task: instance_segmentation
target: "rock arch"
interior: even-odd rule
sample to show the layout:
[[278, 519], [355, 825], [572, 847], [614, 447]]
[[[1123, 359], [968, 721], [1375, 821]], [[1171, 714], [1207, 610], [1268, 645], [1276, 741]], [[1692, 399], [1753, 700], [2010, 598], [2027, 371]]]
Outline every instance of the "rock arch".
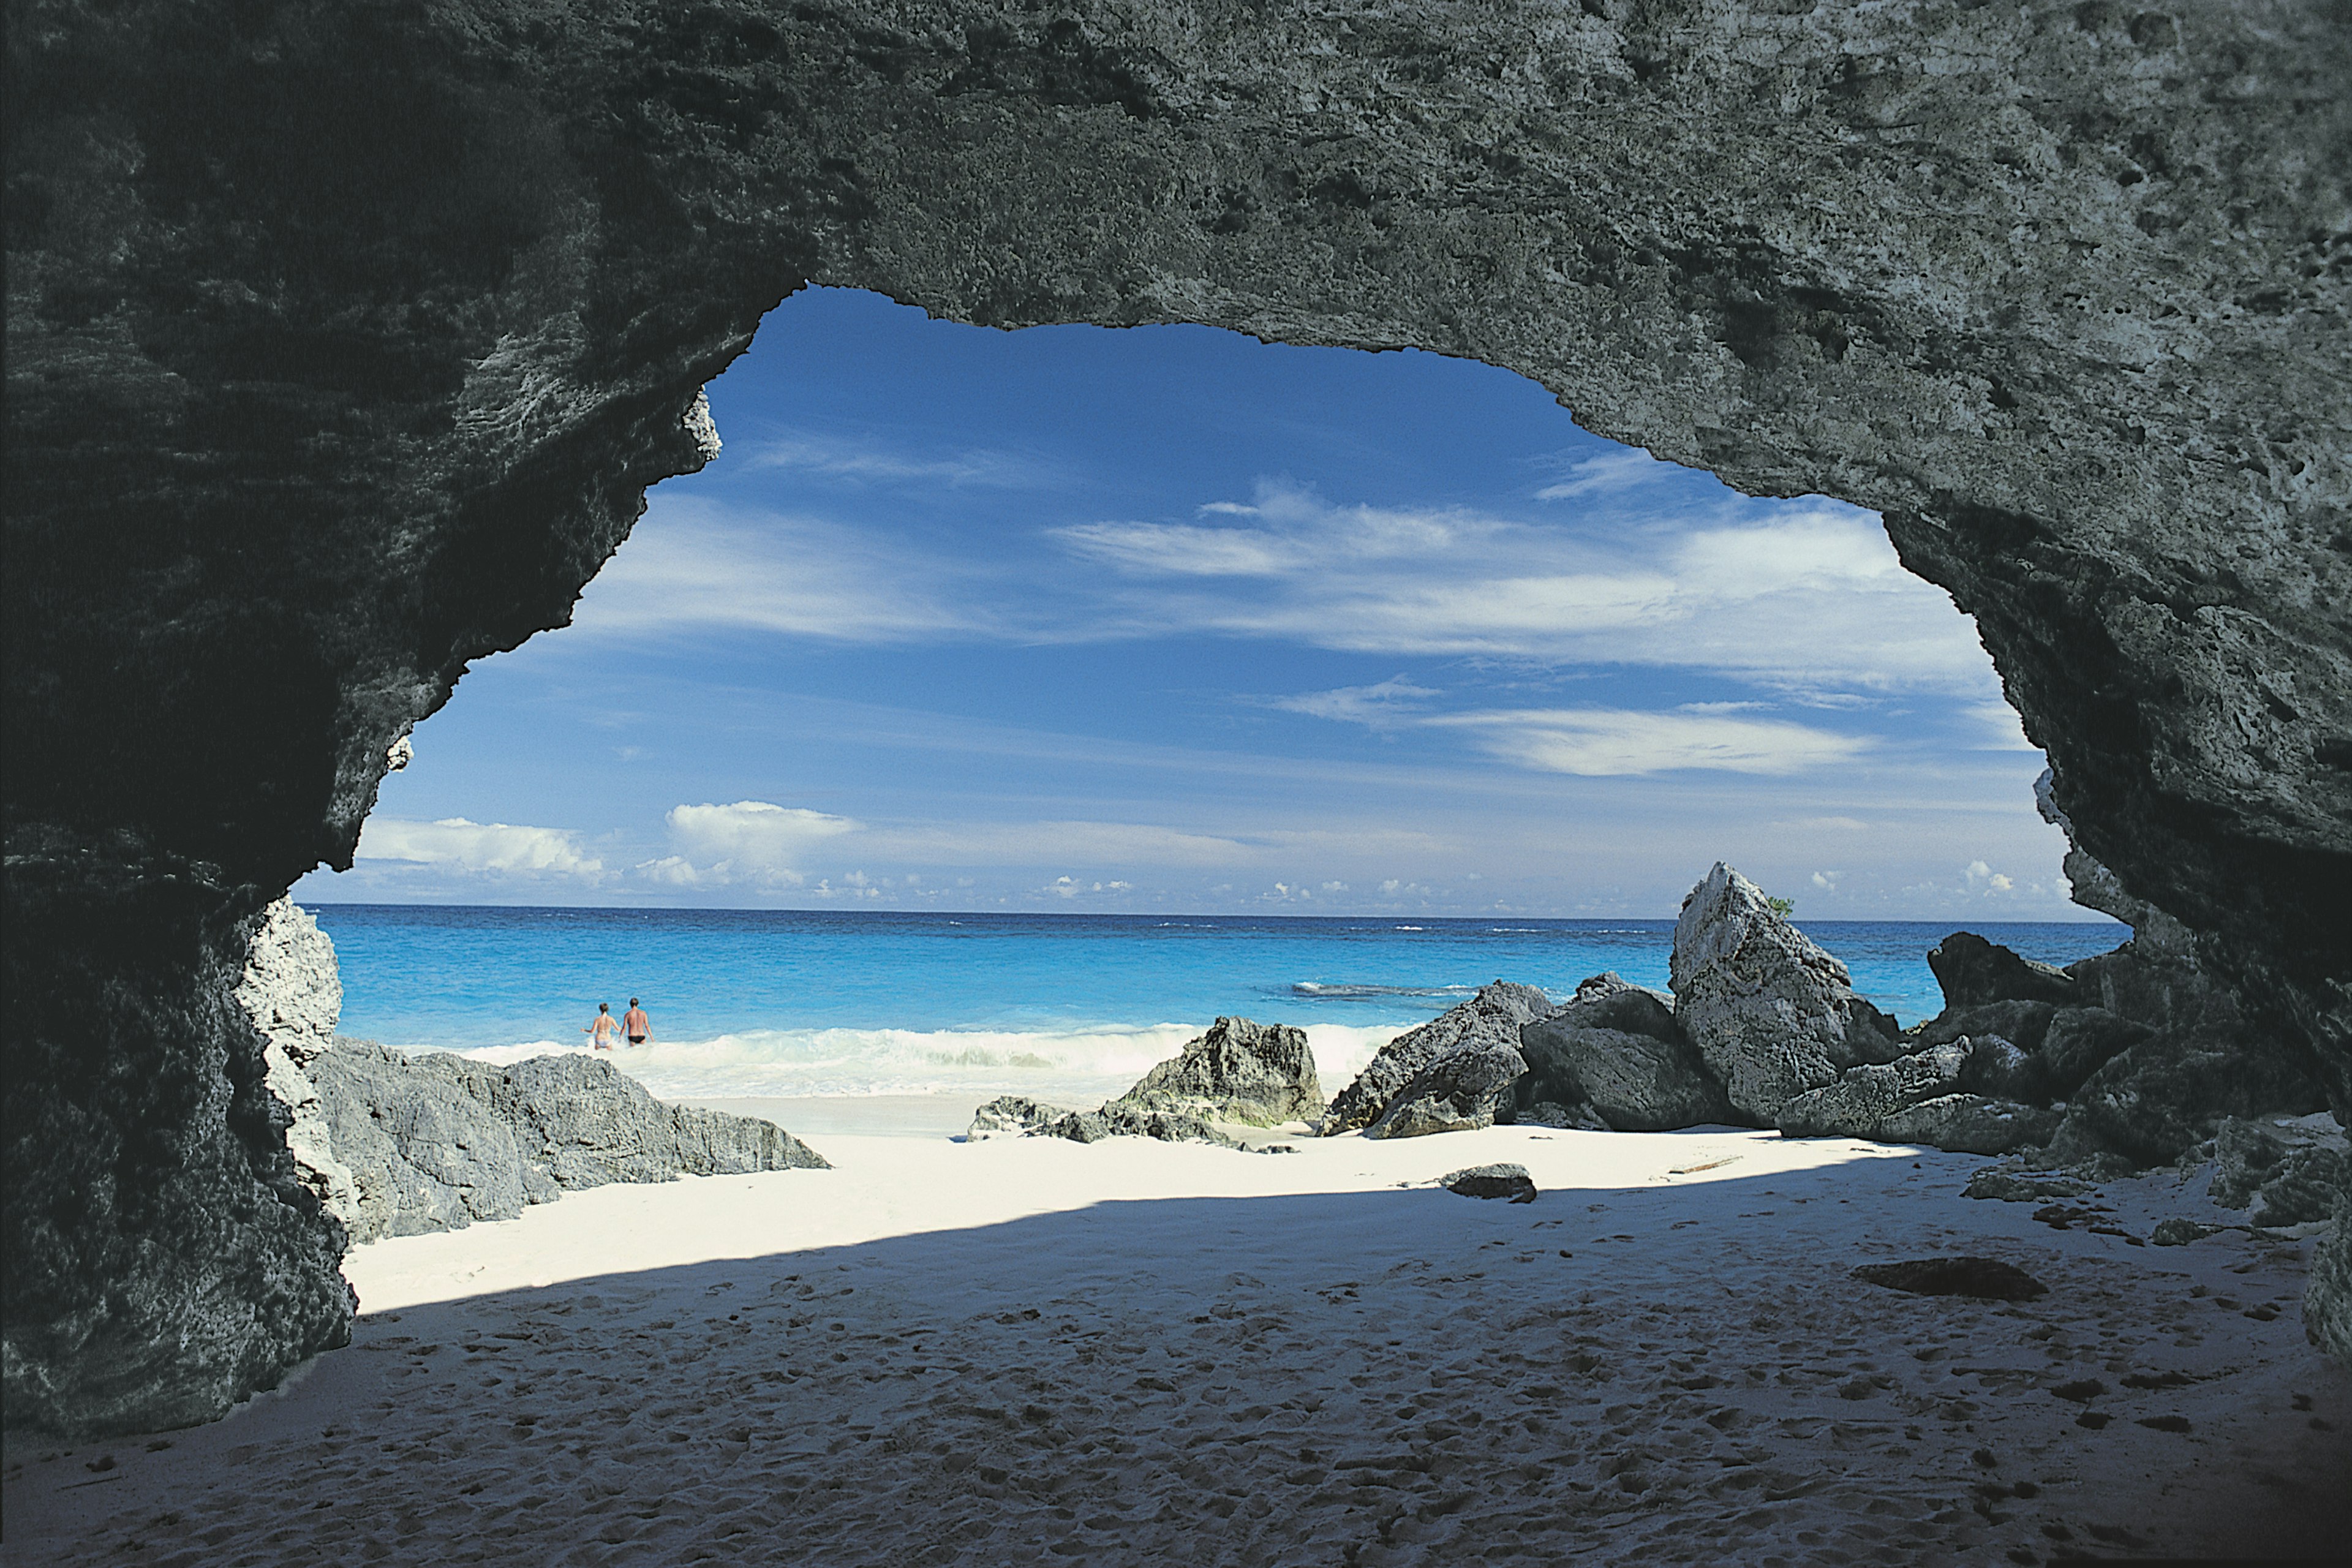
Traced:
[[2113, 869], [2111, 892], [2170, 914], [2323, 1057], [2340, 1109], [2352, 1100], [2352, 35], [2329, 2], [1927, 0], [1860, 9], [1799, 0], [1507, 0], [1482, 6], [1272, 0], [715, 0], [700, 5], [26, 0], [9, 25], [8, 707], [6, 1367], [9, 1419], [101, 1430], [204, 1418], [348, 1331], [338, 1234], [293, 1184], [255, 1034], [227, 1001], [255, 914], [315, 861], [346, 864], [392, 749], [474, 660], [555, 625], [635, 519], [646, 484], [700, 466], [698, 390], [803, 280], [862, 286], [972, 322], [1209, 322], [1279, 341], [1473, 355], [1540, 380], [1588, 426], [1768, 495], [1822, 491], [1880, 510], [1905, 561], [1974, 613], [2084, 856]]

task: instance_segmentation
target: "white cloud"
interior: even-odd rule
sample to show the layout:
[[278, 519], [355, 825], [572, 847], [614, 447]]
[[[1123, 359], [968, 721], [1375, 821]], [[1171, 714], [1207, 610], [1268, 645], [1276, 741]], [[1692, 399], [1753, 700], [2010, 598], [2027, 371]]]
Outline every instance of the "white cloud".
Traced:
[[[860, 830], [854, 819], [749, 799], [729, 805], [678, 805], [665, 818], [680, 853], [638, 867], [650, 879], [674, 885], [721, 885], [742, 883], [772, 887], [799, 885], [805, 878], [797, 866], [814, 845]], [[862, 873], [853, 873], [853, 887], [864, 889], [866, 884]]]
[[404, 862], [441, 867], [466, 872], [529, 873], [594, 878], [603, 871], [602, 862], [583, 852], [576, 834], [566, 830], [498, 823], [479, 824], [459, 816], [424, 822], [372, 816], [365, 824], [355, 853], [358, 859]]
[[886, 537], [800, 515], [736, 509], [717, 502], [656, 493], [647, 513], [611, 563], [589, 584], [575, 613], [575, 628], [587, 635], [655, 636], [716, 626], [840, 642], [882, 644], [997, 635], [1005, 629], [981, 605], [982, 595], [944, 563], [915, 557]]
[[1402, 675], [1375, 684], [1260, 700], [1265, 707], [1337, 721], [1360, 722], [1374, 728], [1386, 728], [1401, 721], [1402, 711], [1442, 694], [1437, 690], [1414, 684]]
[[1266, 847], [1234, 837], [1192, 832], [1156, 825], [1093, 821], [1045, 821], [1023, 823], [960, 822], [877, 826], [864, 840], [871, 853], [899, 860], [968, 865], [1030, 864], [1075, 861], [1106, 868], [1136, 865], [1171, 866], [1215, 866], [1255, 858]]
[[751, 449], [742, 462], [748, 469], [783, 469], [852, 483], [940, 485], [954, 488], [1029, 489], [1058, 483], [1058, 474], [1038, 458], [1000, 451], [975, 448], [940, 456], [917, 455], [869, 439], [854, 439], [796, 432], [772, 439]]
[[1783, 721], [1666, 712], [1582, 709], [1489, 711], [1446, 715], [1424, 721], [1433, 726], [1468, 728], [1485, 750], [1532, 769], [1583, 775], [1622, 775], [1693, 769], [1785, 775], [1850, 761], [1869, 747], [1866, 740]]
[[[1725, 503], [1708, 503], [1668, 516], [1629, 515], [1610, 531], [1523, 522], [1456, 510], [1417, 510], [1330, 505], [1297, 488], [1261, 486], [1255, 508], [1231, 507], [1234, 524], [1103, 522], [1048, 531], [1066, 548], [1129, 579], [1111, 593], [1112, 614], [1082, 620], [1061, 635], [1084, 637], [1192, 630], [1372, 654], [1497, 657], [1545, 664], [1622, 664], [1713, 669], [1835, 702], [1862, 691], [1927, 689], [1991, 700], [1998, 688], [1972, 626], [1943, 592], [1904, 571], [1874, 515], [1827, 500], [1785, 505], [1756, 522]], [[1225, 580], [1213, 594], [1195, 585], [1202, 577]]]
[[1685, 470], [1655, 458], [1640, 448], [1625, 448], [1583, 458], [1567, 466], [1568, 479], [1538, 490], [1537, 499], [1549, 501], [1620, 493]]

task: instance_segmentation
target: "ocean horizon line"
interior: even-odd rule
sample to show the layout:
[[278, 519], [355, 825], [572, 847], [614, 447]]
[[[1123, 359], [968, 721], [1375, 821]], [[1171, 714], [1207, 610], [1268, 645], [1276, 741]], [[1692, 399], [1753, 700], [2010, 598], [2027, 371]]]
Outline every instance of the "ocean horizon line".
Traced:
[[[1506, 921], [1587, 928], [1625, 924], [1671, 929], [1678, 917], [1624, 915], [1552, 916], [1513, 913], [1459, 915], [1387, 913], [1225, 912], [1051, 910], [932, 910], [774, 906], [526, 904], [401, 900], [297, 900], [305, 910], [481, 912], [614, 916], [641, 915], [738, 915], [769, 917], [812, 917], [845, 921], [1127, 921], [1159, 927], [1180, 922], [1276, 922], [1304, 924], [1391, 924], [1404, 930], [1434, 923], [1454, 926], [1494, 926]], [[1793, 924], [1820, 926], [1922, 926], [1951, 930], [1968, 927], [2112, 926], [2129, 931], [2127, 924], [2095, 911], [2062, 918], [1981, 920], [1964, 917], [1807, 916], [1800, 910], [1788, 916]]]

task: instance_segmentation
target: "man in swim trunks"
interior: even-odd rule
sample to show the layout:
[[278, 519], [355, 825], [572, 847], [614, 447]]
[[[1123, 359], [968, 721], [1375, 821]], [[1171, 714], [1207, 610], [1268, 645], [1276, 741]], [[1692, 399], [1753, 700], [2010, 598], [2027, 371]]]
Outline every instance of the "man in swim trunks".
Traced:
[[582, 1031], [592, 1035], [594, 1050], [613, 1050], [613, 1039], [619, 1032], [619, 1026], [609, 1014], [609, 1004], [600, 1003], [598, 1015], [593, 1025]]
[[624, 1016], [622, 1027], [628, 1044], [633, 1047], [646, 1045], [649, 1036], [649, 1020], [646, 1014], [640, 1008], [638, 999], [632, 996], [629, 1003], [629, 1010]]

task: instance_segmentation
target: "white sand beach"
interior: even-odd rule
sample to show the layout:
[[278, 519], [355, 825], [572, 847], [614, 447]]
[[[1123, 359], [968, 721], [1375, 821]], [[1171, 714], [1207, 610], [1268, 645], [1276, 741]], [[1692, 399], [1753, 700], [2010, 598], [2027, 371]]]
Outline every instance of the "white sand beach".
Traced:
[[[2305, 1246], [2230, 1232], [2178, 1248], [2132, 1244], [2182, 1204], [2165, 1172], [2077, 1202], [2105, 1231], [2036, 1223], [2035, 1205], [1964, 1198], [1974, 1157], [1726, 1130], [1616, 1135], [1512, 1127], [1390, 1142], [1300, 1138], [1287, 1155], [1149, 1142], [817, 1135], [835, 1169], [591, 1190], [502, 1223], [367, 1246], [348, 1260], [363, 1310], [355, 1342], [216, 1426], [58, 1450], [12, 1444], [5, 1466], [8, 1563], [631, 1563], [1392, 1564], [1598, 1558], [1769, 1564], [2317, 1552], [2344, 1539], [2352, 1380], [2305, 1343], [2297, 1307]], [[1855, 1265], [1958, 1252], [2005, 1258], [2048, 1285], [2046, 1297], [2016, 1303], [1908, 1295], [1854, 1280]], [[1450, 1169], [1494, 1159], [1525, 1163], [1543, 1192], [1531, 1205], [1474, 1201], [1424, 1184]]]

